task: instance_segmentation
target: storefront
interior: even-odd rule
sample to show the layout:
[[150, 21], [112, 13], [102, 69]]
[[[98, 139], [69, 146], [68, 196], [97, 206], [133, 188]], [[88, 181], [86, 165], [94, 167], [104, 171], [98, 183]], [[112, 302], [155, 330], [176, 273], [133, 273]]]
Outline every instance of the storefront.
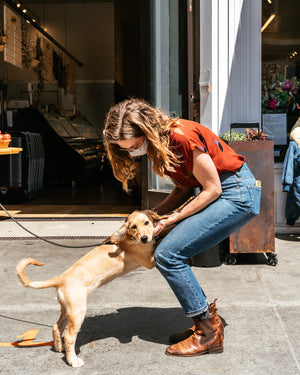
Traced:
[[[129, 96], [137, 96], [145, 98], [172, 115], [197, 120], [221, 136], [229, 130], [232, 123], [258, 123], [260, 129], [274, 139], [275, 183], [275, 223], [278, 230], [299, 231], [299, 219], [294, 227], [286, 227], [284, 214], [286, 194], [282, 193], [281, 179], [282, 165], [289, 140], [289, 133], [296, 119], [294, 97], [299, 85], [300, 69], [300, 30], [297, 20], [300, 4], [293, 0], [151, 0], [137, 1], [108, 0], [87, 2], [79, 1], [28, 1], [29, 5], [40, 18], [39, 23], [65, 47], [74, 52], [76, 69], [76, 96], [62, 88], [53, 90], [53, 85], [49, 83], [51, 76], [47, 76], [39, 101], [44, 110], [54, 101], [68, 111], [79, 110], [101, 131], [107, 111], [111, 104]], [[32, 67], [25, 71], [22, 67], [22, 61], [7, 61], [1, 69], [1, 80], [9, 83], [8, 100], [15, 97], [30, 99], [32, 86], [27, 83], [34, 82], [34, 87], [38, 86]], [[172, 189], [172, 183], [156, 176], [147, 160], [142, 160], [142, 207], [152, 207]], [[13, 0], [0, 2], [2, 10], [7, 5], [9, 10], [17, 11], [7, 3], [19, 3]], [[23, 22], [22, 33], [27, 29], [22, 16], [16, 18]], [[6, 47], [0, 58], [9, 58]], [[61, 126], [57, 122], [52, 126]]]

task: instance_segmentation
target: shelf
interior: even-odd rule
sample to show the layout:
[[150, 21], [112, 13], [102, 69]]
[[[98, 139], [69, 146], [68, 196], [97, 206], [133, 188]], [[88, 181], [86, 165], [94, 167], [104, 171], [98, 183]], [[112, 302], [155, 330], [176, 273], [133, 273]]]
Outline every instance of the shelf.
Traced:
[[0, 155], [5, 155], [16, 154], [20, 153], [23, 149], [21, 148], [11, 147], [7, 147], [9, 148], [0, 148]]

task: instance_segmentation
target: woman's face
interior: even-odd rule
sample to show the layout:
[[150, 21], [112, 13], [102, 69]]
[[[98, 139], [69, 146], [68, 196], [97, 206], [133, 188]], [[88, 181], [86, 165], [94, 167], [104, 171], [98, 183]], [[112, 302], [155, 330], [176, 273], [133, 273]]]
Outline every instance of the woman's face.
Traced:
[[121, 140], [117, 142], [117, 143], [122, 150], [125, 151], [131, 152], [141, 147], [143, 144], [145, 140], [145, 136], [141, 136], [141, 137], [129, 139], [127, 140]]

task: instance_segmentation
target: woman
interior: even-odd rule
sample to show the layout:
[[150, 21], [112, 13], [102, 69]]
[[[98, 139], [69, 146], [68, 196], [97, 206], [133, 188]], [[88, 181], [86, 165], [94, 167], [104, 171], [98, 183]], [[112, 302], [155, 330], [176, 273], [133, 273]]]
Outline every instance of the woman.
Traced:
[[[237, 154], [226, 144], [207, 128], [195, 122], [171, 118], [142, 100], [130, 99], [113, 106], [107, 116], [104, 133], [104, 138], [109, 158], [116, 178], [121, 181], [125, 190], [127, 189], [128, 181], [134, 177], [134, 156], [146, 154], [153, 163], [153, 171], [160, 176], [170, 176], [175, 185], [173, 190], [155, 209], [160, 215], [172, 212], [167, 219], [160, 220], [155, 229], [156, 236], [166, 227], [176, 223], [175, 227], [159, 244], [155, 253], [156, 266], [168, 282], [187, 316], [193, 318], [194, 326], [188, 330], [170, 337], [175, 344], [167, 348], [166, 354], [177, 356], [192, 356], [223, 351], [223, 328], [222, 323], [216, 312], [215, 305], [208, 306], [206, 297], [191, 269], [186, 263], [187, 259], [214, 246], [246, 223], [259, 212], [260, 188], [255, 186], [255, 179], [245, 162], [244, 157]], [[202, 192], [182, 206], [193, 193], [197, 186]]]

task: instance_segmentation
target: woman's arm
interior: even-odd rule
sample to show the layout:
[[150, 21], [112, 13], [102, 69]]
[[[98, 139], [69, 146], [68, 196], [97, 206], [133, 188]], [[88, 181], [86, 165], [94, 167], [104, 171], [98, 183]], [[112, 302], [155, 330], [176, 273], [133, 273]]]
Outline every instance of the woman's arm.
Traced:
[[159, 215], [167, 214], [180, 206], [190, 198], [193, 194], [193, 189], [177, 184], [169, 195], [161, 202], [155, 207], [155, 209]]
[[204, 153], [195, 148], [193, 152], [193, 174], [202, 186], [202, 192], [180, 210], [173, 213], [166, 219], [160, 221], [157, 225], [155, 229], [154, 235], [157, 235], [162, 229], [202, 210], [215, 200], [221, 195], [222, 191], [220, 179], [216, 168], [210, 156], [206, 153]]

